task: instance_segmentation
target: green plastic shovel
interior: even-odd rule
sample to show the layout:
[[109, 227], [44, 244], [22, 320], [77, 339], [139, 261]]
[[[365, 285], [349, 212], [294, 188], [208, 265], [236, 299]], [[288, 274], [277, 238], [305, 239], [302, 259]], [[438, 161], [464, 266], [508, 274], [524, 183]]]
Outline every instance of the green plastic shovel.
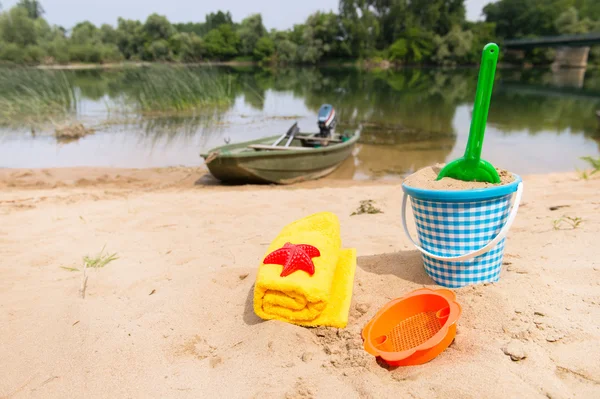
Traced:
[[472, 118], [469, 136], [464, 156], [449, 163], [440, 171], [436, 180], [440, 180], [444, 177], [448, 177], [464, 181], [473, 181], [495, 183], [499, 183], [500, 179], [496, 169], [488, 162], [480, 158], [481, 154], [486, 124], [494, 80], [499, 51], [499, 47], [494, 43], [488, 43], [483, 49]]

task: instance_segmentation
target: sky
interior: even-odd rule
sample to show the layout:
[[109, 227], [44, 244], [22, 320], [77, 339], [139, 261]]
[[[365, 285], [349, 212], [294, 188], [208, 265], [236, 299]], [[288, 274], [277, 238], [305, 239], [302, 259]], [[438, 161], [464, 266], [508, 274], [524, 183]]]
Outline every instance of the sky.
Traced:
[[[97, 25], [107, 23], [116, 26], [118, 16], [130, 19], [145, 20], [147, 16], [153, 13], [164, 15], [172, 22], [204, 22], [206, 14], [220, 10], [231, 12], [234, 21], [238, 22], [249, 15], [255, 13], [260, 13], [263, 17], [263, 22], [267, 29], [275, 28], [279, 30], [290, 28], [295, 24], [304, 22], [309, 15], [317, 11], [338, 11], [338, 0], [220, 0], [216, 1], [200, 0], [89, 0], [41, 0], [42, 5], [46, 12], [45, 17], [49, 22], [70, 29], [78, 22], [87, 20]], [[481, 11], [484, 5], [495, 0], [465, 0], [467, 11], [467, 19], [472, 20], [481, 19]], [[16, 4], [18, 0], [0, 0], [4, 10]]]

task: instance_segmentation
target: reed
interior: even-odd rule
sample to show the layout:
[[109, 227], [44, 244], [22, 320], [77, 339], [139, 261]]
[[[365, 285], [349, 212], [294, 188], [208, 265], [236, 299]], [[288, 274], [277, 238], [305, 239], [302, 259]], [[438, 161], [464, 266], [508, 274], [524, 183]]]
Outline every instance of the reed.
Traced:
[[7, 124], [23, 121], [35, 122], [49, 119], [57, 115], [63, 116], [77, 109], [75, 89], [65, 72], [61, 71], [47, 71], [28, 68], [0, 68], [0, 123]]
[[220, 75], [206, 68], [199, 68], [155, 65], [147, 68], [143, 68], [127, 71], [123, 85], [127, 87], [125, 98], [127, 104], [134, 107], [137, 111], [143, 113], [196, 111], [208, 109], [218, 106], [226, 106], [233, 102], [228, 76]]

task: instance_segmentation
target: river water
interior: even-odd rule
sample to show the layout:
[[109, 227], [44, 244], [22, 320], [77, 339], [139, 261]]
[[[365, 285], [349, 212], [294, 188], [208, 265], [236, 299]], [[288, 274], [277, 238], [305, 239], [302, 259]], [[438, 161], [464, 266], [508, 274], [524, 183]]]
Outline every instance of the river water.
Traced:
[[[111, 84], [115, 71], [89, 71], [71, 72], [78, 99], [77, 108], [71, 118], [96, 128], [96, 133], [71, 142], [58, 142], [50, 125], [33, 129], [26, 123], [0, 127], [0, 167], [21, 168], [73, 167], [82, 166], [127, 167], [197, 166], [202, 164], [200, 153], [214, 146], [284, 133], [296, 120], [303, 132], [317, 131], [317, 113], [321, 104], [330, 103], [336, 108], [339, 129], [361, 129], [361, 139], [353, 156], [334, 174], [338, 177], [360, 179], [397, 179], [425, 166], [454, 159], [463, 154], [468, 134], [478, 72], [476, 68], [446, 69], [406, 69], [398, 71], [363, 71], [347, 68], [305, 68], [270, 70], [247, 68], [217, 67], [216, 73], [229, 75], [236, 83], [231, 104], [209, 114], [157, 116], [133, 115], [123, 118], [118, 111], [121, 87]], [[600, 109], [600, 70], [567, 70], [563, 71], [499, 69], [492, 99], [482, 157], [496, 166], [521, 174], [571, 171], [587, 167], [581, 156], [600, 156], [600, 124], [594, 112]]]

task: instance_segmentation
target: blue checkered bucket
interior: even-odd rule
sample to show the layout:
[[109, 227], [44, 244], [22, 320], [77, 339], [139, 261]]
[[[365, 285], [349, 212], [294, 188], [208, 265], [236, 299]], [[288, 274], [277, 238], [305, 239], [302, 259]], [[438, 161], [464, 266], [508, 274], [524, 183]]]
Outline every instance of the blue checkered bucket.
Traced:
[[[422, 254], [425, 271], [438, 284], [445, 287], [455, 288], [473, 284], [498, 281], [502, 265], [506, 235], [517, 213], [522, 194], [523, 186], [522, 179], [515, 174], [515, 181], [507, 185], [483, 189], [445, 191], [419, 189], [402, 184], [404, 195], [402, 209], [402, 214], [404, 229], [408, 237]], [[406, 220], [406, 208], [408, 197], [410, 197], [418, 238], [418, 243], [410, 235]], [[514, 195], [511, 208], [511, 200]]]

